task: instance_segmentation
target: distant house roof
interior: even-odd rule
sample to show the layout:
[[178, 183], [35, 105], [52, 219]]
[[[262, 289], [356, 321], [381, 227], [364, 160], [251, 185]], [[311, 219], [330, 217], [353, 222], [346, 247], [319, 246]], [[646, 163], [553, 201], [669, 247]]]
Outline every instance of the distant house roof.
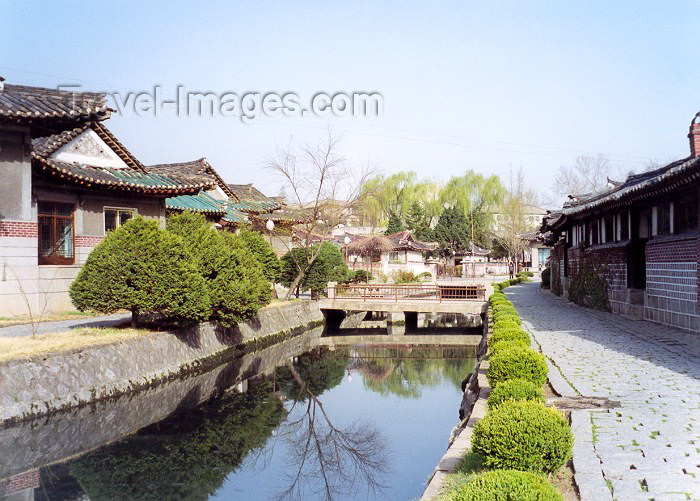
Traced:
[[150, 165], [145, 168], [149, 171], [165, 175], [179, 175], [202, 176], [209, 176], [215, 179], [217, 184], [224, 192], [227, 196], [231, 197], [235, 195], [219, 174], [208, 162], [205, 157], [199, 159], [185, 162]]
[[268, 202], [277, 203], [272, 200], [261, 192], [251, 184], [228, 184], [228, 187], [239, 201], [256, 202]]
[[584, 217], [620, 207], [647, 198], [657, 196], [672, 190], [683, 188], [700, 182], [700, 157], [692, 157], [675, 161], [661, 168], [652, 171], [630, 175], [623, 183], [609, 183], [605, 189], [594, 193], [572, 197], [570, 201], [564, 204], [561, 210], [551, 212], [543, 219], [543, 223], [540, 229], [540, 234], [559, 229], [569, 220]]
[[437, 249], [439, 245], [433, 242], [426, 242], [414, 240], [409, 229], [385, 236], [391, 241], [394, 246], [394, 250], [403, 250], [426, 251], [433, 251]]
[[[32, 161], [37, 173], [51, 178], [57, 181], [89, 189], [115, 190], [136, 192], [153, 195], [170, 195], [193, 194], [213, 186], [215, 180], [209, 176], [180, 174], [161, 174], [147, 171], [141, 162], [127, 150], [101, 122], [89, 122], [73, 129], [33, 140]], [[82, 163], [63, 161], [53, 157], [54, 153], [88, 130], [93, 131], [126, 166], [122, 168], [99, 166]], [[98, 154], [106, 153], [99, 150]]]
[[463, 251], [457, 252], [457, 255], [464, 256], [468, 256], [472, 254], [481, 256], [485, 256], [489, 254], [488, 250], [480, 247], [472, 242], [469, 243], [468, 249]]
[[9, 120], [22, 123], [47, 123], [47, 119], [52, 122], [74, 122], [101, 120], [108, 118], [112, 110], [108, 106], [104, 94], [91, 92], [71, 92], [54, 89], [20, 85], [7, 84], [0, 80], [0, 119]]

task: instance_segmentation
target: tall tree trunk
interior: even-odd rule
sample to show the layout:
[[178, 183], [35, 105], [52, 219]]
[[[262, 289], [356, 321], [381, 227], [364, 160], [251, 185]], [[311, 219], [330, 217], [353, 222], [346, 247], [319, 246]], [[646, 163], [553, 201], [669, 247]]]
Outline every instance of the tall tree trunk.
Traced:
[[139, 313], [137, 310], [132, 310], [131, 325], [131, 327], [135, 329], [138, 325]]
[[321, 245], [319, 245], [316, 251], [312, 254], [311, 258], [306, 265], [302, 268], [300, 268], [298, 274], [290, 285], [289, 289], [285, 297], [285, 300], [290, 300], [294, 290], [300, 287], [301, 282], [306, 274], [317, 258], [321, 251]]

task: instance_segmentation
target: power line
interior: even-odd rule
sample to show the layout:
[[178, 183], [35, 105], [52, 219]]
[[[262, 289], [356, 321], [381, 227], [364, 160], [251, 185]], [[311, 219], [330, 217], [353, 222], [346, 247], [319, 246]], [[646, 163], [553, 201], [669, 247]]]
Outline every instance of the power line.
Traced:
[[[360, 127], [365, 127], [406, 133], [414, 135], [427, 135], [457, 139], [465, 141], [498, 144], [527, 148], [544, 149], [563, 152], [561, 153], [552, 153], [485, 146], [468, 145], [461, 142], [442, 141], [420, 137], [408, 137], [396, 135], [390, 135], [359, 131], [351, 129], [336, 129], [344, 133], [401, 140], [467, 148], [476, 148], [493, 151], [562, 158], [570, 158], [572, 153], [592, 155], [601, 154], [610, 157], [618, 157], [615, 162], [634, 164], [650, 159], [648, 157], [611, 153], [599, 152], [595, 153], [587, 151], [557, 147], [553, 146], [490, 140], [437, 132], [415, 130], [368, 124], [361, 124]], [[71, 81], [88, 83], [108, 88], [128, 91], [133, 90], [120, 86], [78, 78], [16, 69], [2, 66], [3, 71], [10, 71]], [[287, 126], [320, 129], [327, 129], [327, 127], [308, 124], [282, 122], [263, 118], [260, 122]], [[32, 83], [21, 82], [28, 85]]]

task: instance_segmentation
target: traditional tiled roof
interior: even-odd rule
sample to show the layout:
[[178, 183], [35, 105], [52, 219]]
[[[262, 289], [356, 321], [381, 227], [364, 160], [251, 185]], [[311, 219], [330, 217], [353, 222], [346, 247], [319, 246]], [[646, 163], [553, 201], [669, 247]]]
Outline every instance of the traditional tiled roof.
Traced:
[[213, 177], [216, 181], [217, 185], [230, 197], [234, 196], [233, 192], [214, 168], [208, 162], [205, 157], [199, 159], [187, 162], [160, 164], [147, 166], [146, 170], [165, 175], [189, 175], [194, 176], [203, 175]]
[[52, 135], [33, 139], [32, 144], [33, 152], [43, 157], [47, 158], [88, 129], [92, 129], [129, 167], [142, 171], [146, 170], [143, 165], [116, 137], [104, 124], [97, 122], [87, 122], [77, 127]]
[[138, 192], [148, 194], [166, 194], [196, 193], [203, 189], [210, 188], [214, 181], [208, 180], [150, 174], [133, 169], [99, 167], [82, 164], [74, 164], [48, 159], [32, 153], [34, 164], [41, 173], [48, 175], [62, 182], [74, 184], [87, 189], [102, 189]]
[[0, 81], [0, 119], [4, 119], [23, 122], [54, 120], [59, 121], [71, 121], [102, 120], [108, 118], [112, 110], [108, 106], [104, 94], [89, 92], [70, 92], [46, 88], [8, 84]]
[[241, 224], [249, 222], [248, 216], [244, 213], [230, 207], [228, 207], [225, 214], [222, 219], [222, 221], [232, 224]]
[[[65, 183], [74, 184], [87, 189], [101, 189], [137, 192], [154, 195], [166, 195], [195, 194], [201, 190], [210, 188], [216, 183], [212, 177], [200, 175], [174, 174], [168, 175], [148, 172], [140, 161], [129, 152], [103, 124], [98, 122], [90, 122], [74, 129], [34, 140], [32, 154], [33, 164], [37, 172]], [[88, 128], [93, 130], [126, 164], [127, 168], [104, 167], [59, 161], [50, 156]]]
[[270, 201], [245, 201], [241, 201], [233, 202], [233, 207], [242, 212], [251, 213], [255, 214], [266, 213], [279, 208], [279, 206], [277, 203]]
[[575, 197], [564, 205], [562, 209], [548, 214], [544, 219], [540, 231], [541, 235], [549, 231], [559, 229], [569, 220], [573, 218], [579, 218], [607, 210], [611, 210], [647, 198], [657, 196], [675, 189], [680, 189], [700, 181], [700, 157], [680, 159], [659, 169], [639, 174], [632, 174], [622, 183], [612, 183], [604, 190], [594, 193]]
[[287, 223], [300, 223], [307, 222], [309, 219], [308, 215], [300, 211], [291, 211], [280, 210], [267, 213], [260, 213], [253, 216], [253, 218], [264, 221], [271, 220], [274, 222]]
[[437, 249], [439, 245], [433, 242], [425, 242], [414, 240], [409, 229], [403, 231], [387, 235], [386, 236], [392, 243], [394, 246], [394, 250], [403, 250], [426, 251], [432, 251]]
[[280, 205], [266, 196], [251, 184], [228, 184], [228, 188], [231, 190], [238, 201], [255, 202], [261, 202], [274, 203], [278, 206]]
[[225, 215], [227, 211], [224, 203], [215, 199], [204, 191], [196, 195], [183, 195], [172, 197], [166, 199], [166, 208], [171, 210], [180, 211], [190, 211], [213, 215]]

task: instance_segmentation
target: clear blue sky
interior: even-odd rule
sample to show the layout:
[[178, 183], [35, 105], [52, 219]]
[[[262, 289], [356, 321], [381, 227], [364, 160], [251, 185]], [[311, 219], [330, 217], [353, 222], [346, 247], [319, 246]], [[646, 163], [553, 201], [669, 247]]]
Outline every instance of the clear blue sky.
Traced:
[[548, 189], [553, 171], [580, 153], [606, 153], [625, 170], [640, 170], [649, 158], [663, 161], [688, 156], [687, 130], [691, 118], [700, 108], [700, 29], [700, 1], [642, 2], [638, 1], [440, 2], [251, 2], [247, 5], [219, 2], [162, 2], [159, 6], [138, 2], [5, 2], [0, 17], [0, 72], [9, 82], [46, 86], [76, 82], [91, 90], [146, 90], [157, 84], [173, 89], [180, 83], [189, 89], [238, 92], [295, 92], [306, 98], [318, 92], [377, 91], [384, 95], [385, 111], [383, 118], [276, 118], [245, 126], [236, 118], [178, 118], [168, 113], [159, 118], [115, 117], [106, 123], [144, 163], [176, 162], [205, 156], [229, 182], [253, 182], [273, 196], [280, 184], [263, 166], [277, 144], [285, 144], [291, 135], [299, 142], [315, 141], [328, 125], [344, 134], [343, 153], [353, 161], [370, 159], [381, 171], [415, 170], [420, 176], [444, 179], [470, 169], [507, 176], [511, 168], [523, 167], [533, 188]]

